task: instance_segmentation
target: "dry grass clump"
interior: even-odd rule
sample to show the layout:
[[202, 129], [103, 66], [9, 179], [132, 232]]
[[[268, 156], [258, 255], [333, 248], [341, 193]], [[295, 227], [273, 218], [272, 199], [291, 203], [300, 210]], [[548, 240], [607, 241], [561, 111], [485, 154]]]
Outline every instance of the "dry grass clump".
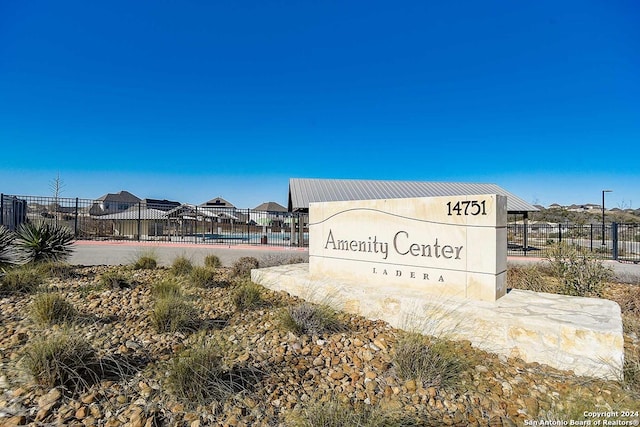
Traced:
[[535, 292], [558, 293], [559, 287], [559, 283], [551, 278], [546, 276], [544, 268], [536, 264], [531, 265], [509, 265], [507, 271], [507, 283], [510, 288], [533, 291]]
[[134, 263], [132, 267], [136, 270], [151, 270], [156, 269], [158, 264], [157, 262], [157, 258], [153, 256], [149, 255], [143, 255], [138, 258]]
[[105, 288], [118, 289], [128, 288], [132, 287], [132, 281], [130, 277], [126, 274], [117, 270], [110, 270], [100, 275], [99, 280], [99, 284]]
[[302, 334], [319, 335], [326, 332], [332, 333], [341, 331], [346, 328], [339, 319], [336, 311], [327, 305], [323, 304], [319, 305], [304, 302], [297, 305], [288, 307], [282, 311], [281, 318], [281, 323], [285, 329], [289, 330], [297, 334]]
[[7, 294], [13, 294], [17, 293], [21, 294], [32, 293], [38, 290], [45, 280], [44, 274], [36, 267], [32, 265], [24, 265], [7, 270], [4, 274], [0, 276], [0, 295]]
[[407, 332], [400, 335], [396, 343], [392, 361], [399, 377], [405, 380], [413, 379], [427, 387], [432, 386], [439, 386], [448, 387], [455, 386], [462, 372], [467, 369], [469, 362], [460, 356], [452, 342], [439, 338], [428, 338], [416, 332]]
[[190, 274], [193, 268], [193, 264], [190, 259], [184, 256], [179, 256], [173, 260], [170, 271], [177, 276], [185, 276]]
[[211, 269], [215, 269], [220, 267], [223, 265], [222, 264], [218, 256], [211, 254], [207, 255], [204, 259], [204, 266]]
[[234, 277], [243, 278], [249, 278], [251, 273], [251, 269], [255, 269], [259, 267], [259, 261], [254, 257], [241, 257], [233, 263], [231, 275]]
[[237, 311], [240, 311], [255, 308], [265, 303], [262, 294], [262, 287], [248, 280], [244, 280], [236, 285], [232, 292], [232, 300]]
[[219, 286], [225, 284], [222, 282], [218, 282], [215, 271], [208, 267], [204, 267], [194, 266], [189, 275], [190, 281], [193, 285], [204, 288]]
[[22, 363], [38, 384], [49, 388], [62, 387], [73, 392], [83, 389], [97, 381], [98, 377], [97, 371], [99, 364], [97, 354], [87, 341], [80, 337], [64, 332], [51, 337], [38, 339], [26, 347]]
[[151, 288], [152, 295], [159, 299], [173, 297], [177, 298], [182, 297], [182, 287], [178, 280], [172, 277], [163, 279], [159, 282], [154, 283]]
[[48, 261], [37, 264], [37, 268], [47, 277], [54, 277], [62, 280], [73, 278], [75, 275], [75, 267], [65, 262], [57, 261]]
[[289, 417], [287, 425], [294, 427], [342, 427], [346, 426], [369, 427], [405, 427], [423, 425], [422, 423], [418, 424], [418, 420], [412, 420], [407, 417], [403, 417], [395, 411], [388, 410], [378, 405], [353, 404], [348, 401], [332, 395], [329, 399], [314, 400], [304, 405]]
[[257, 381], [257, 371], [250, 369], [226, 369], [220, 351], [214, 345], [203, 345], [195, 348], [186, 350], [172, 360], [168, 370], [167, 379], [168, 389], [180, 400], [192, 406], [203, 405], [209, 405], [220, 406], [224, 400], [236, 393], [246, 391], [249, 385]]
[[198, 329], [200, 322], [198, 316], [198, 312], [195, 307], [180, 297], [174, 296], [166, 296], [155, 301], [150, 315], [151, 322], [155, 329], [160, 332], [194, 331]]
[[77, 312], [73, 305], [64, 299], [63, 295], [56, 293], [44, 293], [36, 295], [30, 306], [30, 315], [37, 323], [49, 325], [63, 323], [74, 320], [77, 315]]

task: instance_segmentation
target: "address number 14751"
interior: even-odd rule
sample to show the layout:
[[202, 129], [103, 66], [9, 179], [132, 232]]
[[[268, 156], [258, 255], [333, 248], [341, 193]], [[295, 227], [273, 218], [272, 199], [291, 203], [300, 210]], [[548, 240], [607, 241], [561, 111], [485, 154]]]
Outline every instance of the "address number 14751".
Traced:
[[449, 217], [455, 215], [460, 216], [464, 215], [466, 216], [470, 215], [474, 216], [481, 215], [487, 215], [485, 201], [477, 201], [464, 201], [456, 202], [453, 206], [451, 201], [447, 203], [448, 213]]

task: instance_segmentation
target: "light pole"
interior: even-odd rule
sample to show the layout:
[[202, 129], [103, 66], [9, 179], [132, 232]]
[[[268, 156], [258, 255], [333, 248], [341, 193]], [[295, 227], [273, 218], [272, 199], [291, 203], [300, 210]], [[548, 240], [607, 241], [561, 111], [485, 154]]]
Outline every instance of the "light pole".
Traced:
[[605, 244], [605, 193], [614, 191], [612, 190], [602, 190], [602, 246], [606, 245]]

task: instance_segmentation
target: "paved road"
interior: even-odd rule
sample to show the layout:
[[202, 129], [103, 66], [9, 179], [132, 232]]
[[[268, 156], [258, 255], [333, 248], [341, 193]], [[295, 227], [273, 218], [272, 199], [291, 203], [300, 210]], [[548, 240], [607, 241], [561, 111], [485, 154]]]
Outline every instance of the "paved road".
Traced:
[[[202, 264], [204, 257], [210, 254], [217, 255], [224, 266], [231, 266], [235, 260], [241, 257], [249, 256], [274, 264], [278, 261], [293, 258], [308, 258], [308, 252], [307, 248], [295, 248], [268, 246], [242, 245], [208, 245], [144, 242], [107, 242], [77, 241], [70, 263], [78, 265], [124, 265], [133, 263], [140, 255], [151, 252], [155, 254], [160, 265], [170, 265], [175, 258], [182, 255], [187, 257], [197, 264]], [[632, 283], [640, 284], [640, 264], [626, 263], [611, 261], [604, 261], [605, 264], [613, 269], [620, 280]], [[544, 259], [532, 257], [508, 257], [508, 262], [512, 264], [528, 264], [540, 262], [544, 262]]]

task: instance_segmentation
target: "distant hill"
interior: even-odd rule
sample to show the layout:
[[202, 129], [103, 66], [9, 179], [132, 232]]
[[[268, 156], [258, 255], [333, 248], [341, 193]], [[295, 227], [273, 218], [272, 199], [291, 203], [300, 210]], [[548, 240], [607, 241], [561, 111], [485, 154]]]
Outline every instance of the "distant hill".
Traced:
[[[587, 224], [600, 224], [602, 221], [602, 214], [601, 207], [597, 205], [580, 205], [562, 206], [554, 204], [547, 208], [537, 205], [536, 206], [540, 211], [529, 213], [529, 220], [533, 221], [554, 223]], [[605, 222], [630, 223], [636, 223], [640, 224], [640, 209], [624, 209], [614, 208], [605, 211]], [[509, 222], [522, 219], [521, 217], [509, 216]]]

